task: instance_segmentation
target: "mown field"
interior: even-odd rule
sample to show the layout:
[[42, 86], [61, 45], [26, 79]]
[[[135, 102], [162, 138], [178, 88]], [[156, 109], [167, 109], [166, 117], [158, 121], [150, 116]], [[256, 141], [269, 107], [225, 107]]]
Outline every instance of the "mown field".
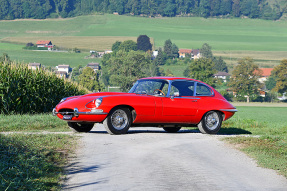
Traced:
[[[4, 52], [8, 53], [12, 59], [28, 62], [39, 62], [45, 65], [55, 66], [59, 64], [68, 64], [75, 66], [80, 64], [84, 65], [93, 60], [85, 60], [84, 57], [88, 55], [88, 52], [79, 54], [67, 53], [58, 53], [26, 51], [22, 50], [22, 46], [29, 42], [36, 43], [37, 40], [51, 40], [53, 44], [71, 50], [76, 47], [86, 51], [91, 50], [95, 50], [99, 51], [111, 49], [112, 44], [117, 40], [122, 41], [129, 39], [135, 40], [140, 34], [146, 34], [151, 38], [155, 48], [162, 47], [166, 39], [170, 39], [180, 48], [200, 48], [204, 42], [212, 46], [215, 56], [223, 56], [225, 60], [231, 68], [235, 65], [238, 58], [249, 56], [253, 57], [258, 65], [265, 67], [272, 67], [278, 64], [281, 59], [287, 57], [287, 24], [286, 20], [278, 21], [270, 21], [254, 19], [217, 19], [211, 18], [207, 19], [192, 17], [158, 18], [151, 18], [110, 15], [106, 14], [104, 15], [97, 15], [83, 16], [65, 19], [28, 20], [0, 21], [0, 55]], [[5, 42], [13, 43], [11, 46]]]
[[84, 59], [86, 56], [91, 55], [87, 52], [79, 53], [75, 53], [71, 51], [67, 52], [59, 52], [41, 51], [37, 51], [23, 50], [24, 45], [15, 44], [7, 43], [0, 43], [0, 55], [1, 57], [3, 53], [7, 53], [11, 59], [11, 60], [15, 60], [20, 62], [23, 63], [32, 63], [34, 62], [43, 64], [41, 65], [50, 66], [55, 66], [63, 64], [71, 65], [69, 66], [74, 67], [80, 65], [84, 66], [91, 62], [100, 62], [100, 59]]
[[170, 39], [181, 48], [199, 48], [205, 42], [210, 44], [214, 50], [242, 50], [265, 51], [287, 51], [286, 43], [287, 43], [287, 21], [273, 21], [245, 19], [208, 19], [192, 17], [158, 18], [150, 18], [112, 15], [92, 15], [66, 19], [28, 20], [4, 21], [0, 21], [0, 38], [13, 37], [31, 37], [35, 38], [42, 37], [72, 36], [83, 37], [102, 36], [109, 37], [136, 37], [142, 34], [146, 34], [154, 39], [156, 47], [163, 46], [165, 40]]

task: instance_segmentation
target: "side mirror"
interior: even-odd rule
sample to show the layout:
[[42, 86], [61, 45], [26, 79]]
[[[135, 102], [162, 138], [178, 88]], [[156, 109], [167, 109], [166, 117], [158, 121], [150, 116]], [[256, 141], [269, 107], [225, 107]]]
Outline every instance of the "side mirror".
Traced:
[[174, 97], [175, 96], [170, 96], [170, 100], [171, 98], [173, 101]]

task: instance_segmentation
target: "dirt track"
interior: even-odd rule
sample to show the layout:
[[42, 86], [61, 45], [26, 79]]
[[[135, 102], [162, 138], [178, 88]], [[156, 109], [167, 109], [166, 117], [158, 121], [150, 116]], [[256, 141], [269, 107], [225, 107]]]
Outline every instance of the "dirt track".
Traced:
[[255, 162], [244, 154], [232, 148], [219, 140], [220, 136], [203, 135], [195, 131], [191, 131], [183, 130], [178, 133], [173, 134], [165, 133], [162, 129], [154, 128], [132, 128], [127, 135], [110, 136], [101, 125], [94, 128], [92, 132], [85, 134], [80, 134], [82, 137], [77, 154], [77, 158], [73, 158], [68, 168], [69, 173], [63, 189], [66, 190], [82, 190], [86, 191], [95, 190], [118, 190], [116, 191], [126, 190], [200, 190], [249, 191], [273, 191], [286, 191], [287, 185], [287, 181], [284, 177], [277, 175], [275, 171], [261, 168], [257, 166]]

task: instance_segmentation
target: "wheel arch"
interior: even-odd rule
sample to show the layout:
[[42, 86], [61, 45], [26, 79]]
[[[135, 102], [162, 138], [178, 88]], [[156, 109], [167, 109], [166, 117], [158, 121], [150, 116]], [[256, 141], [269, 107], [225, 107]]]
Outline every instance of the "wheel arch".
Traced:
[[223, 122], [225, 118], [225, 115], [222, 111], [214, 109], [215, 110], [209, 110], [204, 113], [201, 118], [202, 121], [203, 118], [208, 112], [213, 111], [217, 112], [218, 113], [222, 116]]
[[112, 112], [111, 111], [115, 109], [116, 108], [125, 108], [129, 109], [130, 113], [131, 111], [132, 119], [132, 123], [136, 118], [136, 110], [134, 109], [135, 108], [129, 105], [121, 104], [123, 105], [118, 105], [113, 107], [110, 111], [108, 115]]

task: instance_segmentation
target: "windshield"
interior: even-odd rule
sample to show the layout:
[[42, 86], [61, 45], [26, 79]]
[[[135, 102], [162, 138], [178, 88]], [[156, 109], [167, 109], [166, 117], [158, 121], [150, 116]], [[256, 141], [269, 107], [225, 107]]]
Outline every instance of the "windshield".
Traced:
[[129, 92], [129, 93], [146, 94], [159, 96], [163, 96], [167, 95], [168, 91], [168, 82], [164, 80], [140, 80], [135, 83], [135, 84], [131, 89]]

